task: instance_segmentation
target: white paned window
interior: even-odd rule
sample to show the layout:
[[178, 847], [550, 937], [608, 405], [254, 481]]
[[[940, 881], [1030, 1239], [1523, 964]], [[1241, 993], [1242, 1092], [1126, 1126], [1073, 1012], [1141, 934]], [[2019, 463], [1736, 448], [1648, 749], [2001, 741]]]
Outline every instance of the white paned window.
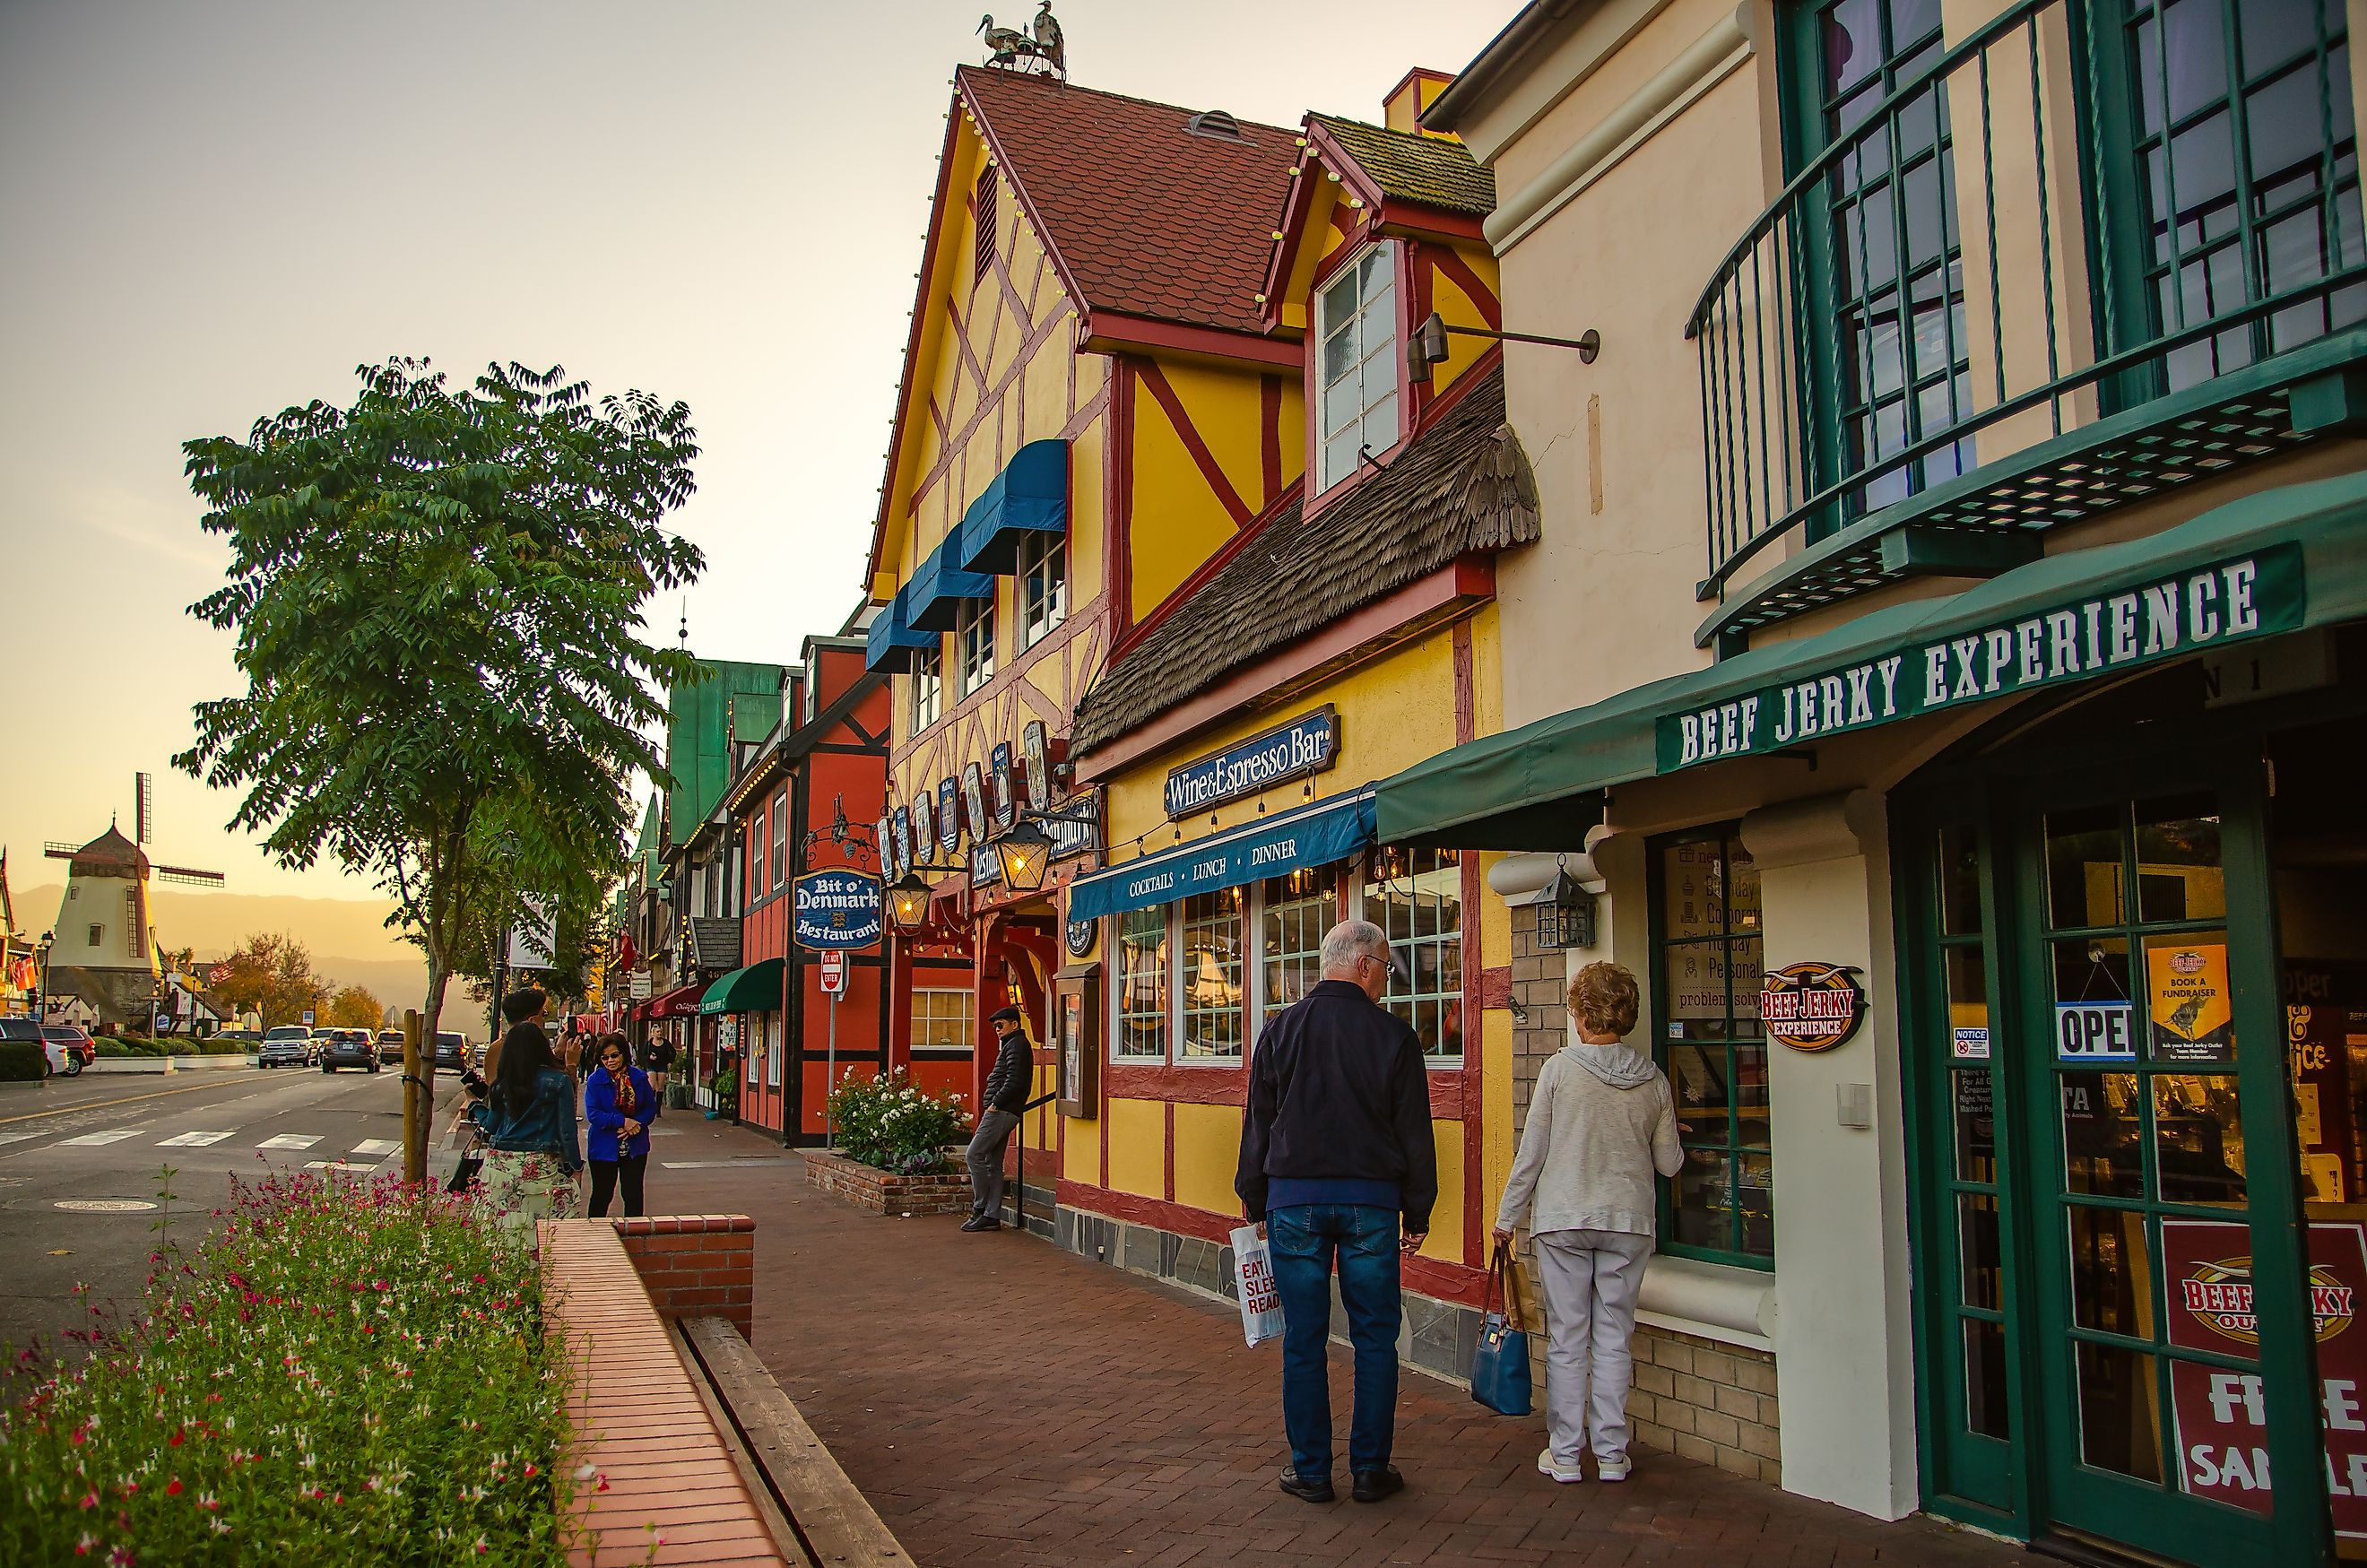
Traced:
[[763, 1014], [767, 1066], [766, 1080], [769, 1088], [776, 1090], [782, 1088], [784, 1066], [783, 1016], [777, 1012]]
[[910, 733], [917, 735], [940, 717], [942, 703], [942, 655], [940, 649], [933, 649], [915, 655], [910, 677], [911, 688]]
[[1180, 950], [1181, 1032], [1176, 1049], [1179, 1062], [1238, 1063], [1242, 1057], [1245, 991], [1242, 935], [1246, 889], [1235, 887], [1190, 897], [1183, 905]]
[[787, 841], [787, 815], [788, 795], [785, 789], [773, 802], [772, 812], [773, 855], [773, 886], [777, 886], [787, 882], [789, 876], [789, 865]]
[[1117, 969], [1115, 995], [1117, 1025], [1113, 1034], [1113, 1055], [1116, 1060], [1163, 1062], [1166, 1058], [1169, 990], [1167, 926], [1167, 906], [1128, 911], [1118, 917]]
[[1065, 535], [1030, 534], [1024, 542], [1019, 554], [1017, 570], [1020, 617], [1020, 648], [1031, 647], [1062, 625], [1067, 613], [1068, 562]]
[[1323, 937], [1340, 919], [1336, 874], [1329, 868], [1301, 868], [1283, 877], [1269, 879], [1263, 884], [1259, 943], [1262, 982], [1261, 1023], [1304, 997], [1320, 976], [1320, 948]]
[[1413, 1028], [1433, 1065], [1457, 1063], [1464, 1057], [1461, 868], [1455, 851], [1391, 848], [1374, 852], [1370, 878], [1363, 888], [1363, 919], [1381, 927], [1387, 936], [1394, 961], [1406, 976], [1393, 975], [1382, 1004]]
[[1394, 446], [1399, 434], [1398, 338], [1392, 246], [1377, 244], [1342, 270], [1319, 295], [1319, 330], [1321, 342], [1318, 397], [1319, 489], [1327, 489], [1352, 475], [1364, 447], [1377, 455]]
[[915, 989], [912, 993], [909, 1048], [913, 1051], [968, 1051], [975, 1047], [974, 1002], [972, 991], [958, 989]]
[[995, 616], [992, 598], [979, 600], [965, 610], [957, 626], [959, 679], [959, 696], [966, 698], [985, 685], [995, 674]]

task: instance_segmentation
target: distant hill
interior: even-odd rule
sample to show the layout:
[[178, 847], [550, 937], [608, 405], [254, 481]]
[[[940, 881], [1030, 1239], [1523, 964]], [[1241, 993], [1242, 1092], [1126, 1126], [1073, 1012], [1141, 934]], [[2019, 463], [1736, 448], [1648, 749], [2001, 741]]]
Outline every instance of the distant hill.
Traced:
[[[221, 958], [255, 933], [269, 931], [291, 934], [311, 950], [317, 968], [340, 984], [362, 984], [391, 1007], [417, 1006], [424, 998], [427, 972], [420, 953], [382, 924], [393, 907], [383, 901], [193, 891], [151, 883], [151, 917], [161, 943], [169, 950], [188, 945], [201, 961]], [[13, 897], [20, 928], [36, 933], [53, 925], [63, 902], [64, 886], [61, 883], [17, 889]], [[463, 999], [457, 984], [447, 991], [447, 1007]]]

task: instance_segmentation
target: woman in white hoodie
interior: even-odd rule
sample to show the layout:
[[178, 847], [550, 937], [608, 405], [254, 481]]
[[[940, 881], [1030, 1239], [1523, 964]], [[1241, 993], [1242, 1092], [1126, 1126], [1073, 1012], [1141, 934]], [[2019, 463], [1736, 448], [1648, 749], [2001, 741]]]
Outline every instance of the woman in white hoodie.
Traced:
[[1638, 1021], [1639, 991], [1634, 974], [1616, 964], [1597, 962], [1580, 970], [1567, 995], [1579, 1039], [1546, 1062], [1533, 1092], [1523, 1135], [1496, 1218], [1493, 1239], [1507, 1243], [1527, 1215], [1551, 1334], [1546, 1365], [1549, 1446], [1538, 1455], [1537, 1469], [1558, 1483], [1579, 1483], [1590, 1427], [1600, 1480], [1624, 1482], [1631, 1472], [1625, 1404], [1632, 1375], [1630, 1346], [1645, 1263], [1654, 1247], [1658, 1200], [1652, 1175], [1675, 1176], [1682, 1159], [1670, 1081], [1649, 1058], [1620, 1043]]

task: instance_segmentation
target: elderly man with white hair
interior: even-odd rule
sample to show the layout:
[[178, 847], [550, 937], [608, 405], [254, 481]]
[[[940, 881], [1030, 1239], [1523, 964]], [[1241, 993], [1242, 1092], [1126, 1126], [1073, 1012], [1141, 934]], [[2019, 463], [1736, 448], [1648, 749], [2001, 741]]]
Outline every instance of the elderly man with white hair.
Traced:
[[1285, 1322], [1282, 1356], [1284, 1419], [1293, 1458], [1280, 1476], [1281, 1490], [1309, 1502], [1331, 1501], [1332, 1436], [1327, 1364], [1331, 1277], [1335, 1267], [1353, 1353], [1354, 1392], [1348, 1448], [1353, 1497], [1376, 1503], [1405, 1485], [1390, 1461], [1398, 1374], [1396, 1346], [1401, 1321], [1399, 1256], [1418, 1250], [1428, 1232], [1438, 1187], [1423, 1050], [1410, 1027], [1378, 1005], [1394, 969], [1386, 935], [1369, 921], [1349, 920], [1333, 927], [1322, 942], [1320, 978], [1305, 998], [1275, 1016], [1259, 1036], [1252, 1059], [1236, 1186], [1248, 1216], [1268, 1236]]

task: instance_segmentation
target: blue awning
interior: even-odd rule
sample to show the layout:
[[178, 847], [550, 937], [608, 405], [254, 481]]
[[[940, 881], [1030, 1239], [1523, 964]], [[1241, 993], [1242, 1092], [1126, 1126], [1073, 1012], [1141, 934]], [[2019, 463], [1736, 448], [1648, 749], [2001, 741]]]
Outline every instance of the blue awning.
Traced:
[[1068, 919], [1074, 921], [1159, 905], [1346, 859], [1374, 841], [1374, 795], [1367, 790], [1196, 842], [1189, 843], [1078, 879], [1070, 888]]
[[909, 671], [915, 654], [935, 650], [941, 646], [938, 634], [915, 630], [905, 620], [906, 594], [900, 590], [889, 604], [880, 608], [866, 632], [866, 671]]
[[1069, 479], [1069, 443], [1048, 438], [1024, 445], [985, 491], [967, 510], [959, 526], [959, 565], [967, 570], [1002, 574], [1014, 570], [1021, 543], [1031, 535], [1064, 536], [1067, 525]]
[[962, 531], [957, 525], [921, 564], [901, 592], [906, 599], [906, 624], [915, 630], [941, 633], [954, 629], [963, 610], [972, 602], [993, 597], [996, 582], [991, 575], [963, 570], [957, 563]]

